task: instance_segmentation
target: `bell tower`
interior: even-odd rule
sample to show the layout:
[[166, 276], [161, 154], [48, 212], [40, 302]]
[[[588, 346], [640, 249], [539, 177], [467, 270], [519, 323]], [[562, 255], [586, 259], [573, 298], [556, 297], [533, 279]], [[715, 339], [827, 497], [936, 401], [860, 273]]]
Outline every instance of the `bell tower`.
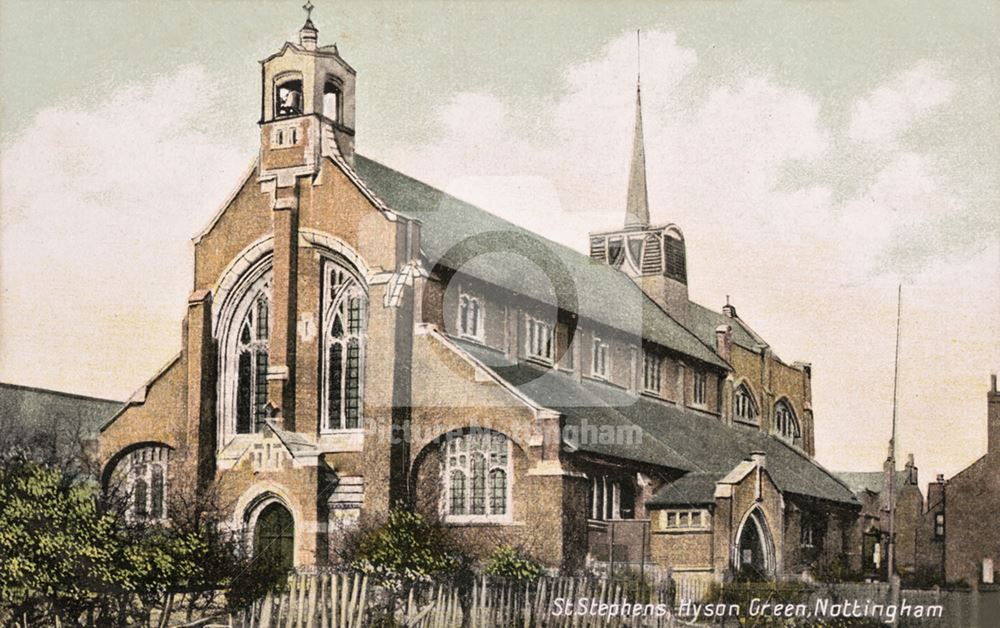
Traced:
[[340, 56], [336, 45], [319, 46], [318, 31], [311, 19], [312, 3], [307, 3], [304, 8], [307, 12], [307, 19], [298, 34], [298, 43], [287, 42], [280, 51], [261, 61], [261, 116], [260, 175], [261, 181], [277, 177], [279, 188], [295, 177], [316, 173], [322, 154], [342, 157], [349, 164], [353, 162], [354, 149], [355, 97], [356, 71]]
[[590, 233], [590, 257], [598, 262], [607, 264], [622, 271], [635, 281], [646, 294], [671, 316], [683, 324], [688, 322], [688, 294], [685, 244], [683, 234], [675, 224], [651, 225], [646, 176], [645, 152], [642, 123], [641, 86], [637, 79], [635, 124], [627, 193], [624, 228]]

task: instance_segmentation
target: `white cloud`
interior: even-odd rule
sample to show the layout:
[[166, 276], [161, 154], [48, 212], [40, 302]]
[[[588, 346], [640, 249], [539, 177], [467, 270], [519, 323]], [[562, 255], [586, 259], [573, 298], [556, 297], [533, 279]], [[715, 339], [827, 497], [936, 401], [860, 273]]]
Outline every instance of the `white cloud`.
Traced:
[[[819, 98], [769, 77], [735, 68], [730, 76], [699, 77], [696, 52], [679, 45], [673, 33], [643, 33], [643, 107], [653, 219], [677, 222], [687, 235], [692, 298], [716, 307], [731, 293], [740, 311], [787, 359], [813, 360], [821, 461], [831, 466], [877, 468], [885, 452], [879, 426], [887, 426], [895, 284], [904, 275], [914, 303], [904, 346], [917, 365], [903, 375], [906, 390], [923, 396], [905, 411], [926, 423], [903, 439], [931, 437], [940, 420], [982, 421], [981, 374], [1000, 359], [996, 352], [1000, 306], [995, 245], [961, 257], [938, 230], [964, 203], [948, 188], [932, 155], [898, 150], [901, 134], [949, 99], [953, 87], [932, 64], [921, 64], [858, 101], [847, 129], [825, 128]], [[0, 378], [120, 397], [145, 379], [179, 346], [178, 325], [191, 276], [189, 240], [231, 189], [256, 147], [236, 142], [221, 113], [229, 108], [202, 69], [191, 66], [89, 102], [41, 111], [32, 125], [2, 148], [2, 297]], [[621, 224], [634, 116], [634, 37], [628, 33], [566, 71], [563, 86], [551, 97], [515, 101], [503, 94], [467, 92], [455, 95], [436, 112], [434, 139], [418, 144], [399, 143], [374, 151], [383, 161], [579, 250], [585, 248], [587, 231]], [[842, 132], [881, 151], [878, 171], [856, 196], [841, 202], [824, 181], [847, 163], [831, 149]], [[948, 451], [917, 450], [918, 456], [961, 461], [980, 442], [967, 439]], [[797, 162], [810, 162], [821, 172], [789, 189], [782, 176]], [[925, 264], [910, 264], [905, 257], [923, 248]]]
[[[996, 359], [1000, 297], [996, 292], [995, 247], [953, 258], [958, 248], [935, 247], [941, 222], [959, 213], [963, 202], [945, 183], [933, 155], [898, 150], [896, 140], [920, 119], [948, 100], [953, 87], [933, 64], [921, 64], [858, 101], [847, 129], [826, 128], [820, 118], [821, 102], [812, 94], [736, 68], [730, 76], [699, 77], [695, 52], [680, 47], [671, 33], [646, 33], [659, 46], [653, 55], [644, 38], [643, 111], [653, 220], [678, 222], [687, 236], [691, 294], [695, 300], [718, 307], [730, 293], [740, 309], [786, 360], [807, 359], [815, 363], [814, 391], [822, 461], [837, 468], [880, 468], [888, 432], [896, 284], [903, 279], [911, 296], [904, 347], [913, 360], [903, 373], [907, 394], [920, 395], [919, 407], [907, 400], [908, 433], [900, 439], [925, 465], [953, 472], [975, 450], [976, 432], [956, 446], [923, 447], [942, 417], [965, 415], [972, 424], [982, 421], [981, 376]], [[462, 120], [427, 144], [386, 146], [382, 156], [393, 165], [576, 249], [585, 248], [587, 231], [621, 224], [634, 111], [634, 38], [623, 34], [592, 58], [568, 69], [564, 88], [550, 100], [514, 103], [497, 94], [463, 94], [442, 107], [442, 114]], [[840, 132], [860, 141], [877, 142], [882, 155], [873, 177], [855, 196], [840, 201], [826, 181], [854, 163], [833, 151]], [[817, 174], [791, 189], [782, 180], [790, 166], [807, 161]], [[992, 318], [968, 315], [969, 310], [993, 312]], [[941, 355], [930, 355], [926, 347], [937, 347]], [[692, 83], [708, 87], [698, 94]], [[922, 261], [906, 260], [907, 251]]]
[[[580, 248], [589, 229], [616, 226], [622, 219], [635, 112], [635, 35], [625, 34], [610, 42], [596, 56], [566, 69], [564, 85], [555, 97], [511, 104], [499, 94], [466, 92], [455, 96], [437, 110], [436, 125], [443, 131], [430, 142], [411, 145], [400, 143], [380, 150], [382, 158], [403, 170], [517, 222], [528, 220], [555, 240]], [[776, 84], [769, 77], [737, 75], [709, 91], [703, 102], [692, 108], [678, 94], [691, 89], [684, 84], [698, 64], [695, 51], [679, 46], [673, 33], [643, 32], [643, 113], [653, 219], [668, 222], [685, 218], [685, 228], [712, 230], [721, 221], [740, 220], [748, 227], [780, 218], [789, 200], [801, 194], [774, 192], [783, 169], [791, 161], [817, 159], [828, 148], [828, 133], [818, 125], [819, 103], [803, 92]], [[496, 177], [518, 184], [498, 185]], [[534, 206], [534, 211], [513, 209]], [[471, 184], [472, 176], [482, 185]]]
[[0, 357], [2, 379], [122, 397], [152, 373], [179, 345], [177, 320], [190, 286], [190, 238], [230, 190], [253, 151], [253, 146], [234, 146], [221, 121], [222, 97], [204, 89], [215, 82], [199, 67], [182, 67], [172, 74], [134, 83], [86, 102], [40, 110], [31, 124], [2, 147], [0, 180], [3, 304]]
[[902, 73], [875, 89], [866, 97], [858, 100], [853, 106], [848, 132], [849, 137], [859, 142], [894, 146], [900, 137], [917, 122], [950, 100], [955, 87], [951, 81], [942, 77], [942, 68], [936, 64], [925, 61]]

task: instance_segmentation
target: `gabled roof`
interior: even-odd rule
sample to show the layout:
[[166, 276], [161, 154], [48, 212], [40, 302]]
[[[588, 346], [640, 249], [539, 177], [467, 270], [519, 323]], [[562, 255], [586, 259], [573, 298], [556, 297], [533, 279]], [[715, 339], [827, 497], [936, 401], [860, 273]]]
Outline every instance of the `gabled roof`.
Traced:
[[280, 428], [272, 420], [268, 420], [263, 424], [273, 432], [291, 454], [293, 458], [304, 456], [314, 456], [318, 454], [318, 449], [315, 443], [309, 440], [305, 435]]
[[[365, 157], [356, 154], [353, 167], [371, 190], [389, 206], [403, 215], [421, 221], [421, 238], [423, 253], [431, 266], [439, 264], [447, 268], [553, 306], [557, 305], [599, 324], [641, 337], [721, 370], [730, 368], [709, 346], [668, 315], [624, 274], [581, 253], [531, 232]], [[561, 304], [553, 289], [568, 299]]]
[[[852, 505], [858, 503], [851, 491], [832, 474], [802, 452], [777, 438], [751, 428], [725, 425], [717, 416], [634, 394], [607, 383], [585, 378], [578, 382], [571, 374], [522, 362], [513, 362], [499, 352], [469, 341], [455, 340], [456, 344], [536, 401], [564, 415], [566, 426], [576, 427], [582, 436], [586, 426], [639, 427], [641, 438], [636, 442], [603, 442], [585, 438], [569, 445], [580, 451], [653, 465], [698, 475], [678, 486], [676, 482], [663, 489], [654, 499], [666, 499], [672, 494], [683, 503], [700, 503], [709, 481], [714, 485], [754, 452], [765, 452], [766, 468], [775, 484], [782, 492]], [[656, 500], [649, 505], [660, 505]]]
[[[879, 494], [883, 491], [886, 477], [884, 471], [876, 471], [874, 472], [834, 472], [834, 475], [851, 489], [856, 494], [866, 491], [877, 494]], [[895, 484], [897, 492], [903, 489], [907, 484], [908, 473], [905, 470], [901, 471], [897, 470]]]

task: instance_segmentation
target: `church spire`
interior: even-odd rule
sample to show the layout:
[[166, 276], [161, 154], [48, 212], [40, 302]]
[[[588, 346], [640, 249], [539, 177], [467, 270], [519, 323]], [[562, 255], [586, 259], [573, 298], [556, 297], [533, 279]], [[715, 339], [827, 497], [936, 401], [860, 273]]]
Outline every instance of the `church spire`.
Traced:
[[[636, 110], [630, 171], [629, 177], [627, 199], [625, 223], [625, 228], [644, 228], [649, 226], [650, 222], [646, 175], [645, 157], [641, 109], [641, 84], [639, 71], [637, 71], [636, 102]], [[637, 55], [639, 33], [637, 30]]]

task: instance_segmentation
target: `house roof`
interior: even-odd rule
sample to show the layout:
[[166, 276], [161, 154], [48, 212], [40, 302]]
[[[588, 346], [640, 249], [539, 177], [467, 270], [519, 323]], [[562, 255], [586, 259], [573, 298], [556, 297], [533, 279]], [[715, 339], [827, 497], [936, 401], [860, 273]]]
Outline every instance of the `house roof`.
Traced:
[[[765, 452], [768, 474], [782, 492], [849, 504], [857, 503], [852, 491], [807, 455], [777, 438], [751, 428], [725, 425], [717, 416], [634, 394], [607, 383], [585, 378], [578, 382], [572, 374], [523, 362], [513, 362], [499, 352], [469, 341], [455, 340], [456, 344], [534, 400], [564, 415], [566, 427], [575, 428], [576, 440], [572, 429], [564, 432], [564, 440], [580, 451], [683, 471], [688, 474], [663, 488], [648, 504], [654, 506], [676, 503], [703, 504], [709, 482], [713, 486], [753, 452]], [[606, 425], [626, 437], [629, 431], [617, 429], [639, 427], [639, 438], [631, 442], [626, 438], [603, 438], [596, 432]]]
[[[850, 488], [852, 492], [857, 493], [868, 491], [879, 495], [883, 490], [886, 476], [884, 471], [876, 471], [874, 472], [834, 472], [834, 475]], [[895, 484], [897, 492], [903, 489], [907, 485], [908, 473], [905, 470], [901, 471], [896, 471], [896, 480]]]
[[51, 390], [4, 383], [0, 383], [0, 428], [9, 435], [19, 430], [25, 437], [54, 447], [54, 451], [61, 452], [71, 451], [77, 445], [79, 440], [90, 440], [96, 438], [99, 427], [123, 406], [123, 402], [97, 398]]
[[389, 206], [403, 215], [420, 221], [423, 253], [431, 266], [438, 265], [576, 314], [605, 326], [641, 337], [717, 368], [728, 369], [728, 365], [711, 349], [714, 339], [708, 344], [670, 317], [630, 279], [618, 270], [592, 260], [586, 255], [526, 230], [472, 205], [360, 155], [355, 155], [354, 168], [370, 189]]

